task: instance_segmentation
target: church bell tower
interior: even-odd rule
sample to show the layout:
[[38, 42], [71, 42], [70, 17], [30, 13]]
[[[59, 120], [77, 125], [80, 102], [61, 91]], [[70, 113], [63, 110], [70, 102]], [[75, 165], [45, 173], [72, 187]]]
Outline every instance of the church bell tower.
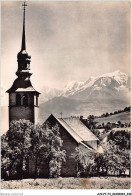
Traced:
[[22, 39], [21, 50], [17, 55], [18, 68], [16, 73], [17, 77], [12, 86], [9, 90], [5, 91], [8, 93], [9, 93], [9, 124], [12, 120], [16, 120], [23, 119], [29, 120], [33, 123], [37, 123], [38, 115], [38, 98], [40, 93], [36, 91], [33, 87], [31, 83], [30, 78], [32, 74], [30, 71], [30, 68], [31, 56], [27, 54], [26, 47], [25, 28], [25, 7], [27, 6], [24, 1], [24, 3], [22, 6], [24, 7], [23, 12], [23, 26]]

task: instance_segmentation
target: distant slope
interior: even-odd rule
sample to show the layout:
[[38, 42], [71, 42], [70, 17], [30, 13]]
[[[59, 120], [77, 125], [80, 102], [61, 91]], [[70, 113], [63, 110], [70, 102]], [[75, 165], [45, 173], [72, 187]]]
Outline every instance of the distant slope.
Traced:
[[[77, 108], [80, 103], [78, 100], [75, 100], [64, 97], [56, 97], [42, 104], [40, 104], [39, 115], [39, 119], [40, 123], [45, 121], [47, 117], [51, 114], [53, 114], [57, 117], [61, 117], [60, 116], [61, 111], [65, 117], [66, 117], [70, 115], [75, 115], [73, 114], [77, 113]], [[73, 112], [74, 110], [75, 112], [75, 113]]]
[[[90, 100], [92, 101], [82, 100], [78, 100], [72, 99], [65, 97], [56, 97], [44, 103], [40, 104], [39, 111], [39, 119], [40, 123], [45, 121], [44, 120], [51, 114], [53, 114], [57, 116], [58, 117], [60, 117], [60, 113], [62, 112], [64, 117], [75, 115], [79, 116], [81, 115], [85, 116], [92, 115], [100, 115], [103, 113], [108, 112], [112, 112], [116, 110], [123, 109], [127, 105], [129, 105], [125, 102], [124, 101], [126, 100], [113, 100], [113, 101], [106, 99], [99, 99], [98, 101], [95, 99]], [[122, 105], [122, 108], [121, 107]]]
[[124, 112], [117, 114], [106, 117], [96, 119], [97, 122], [101, 123], [105, 123], [105, 124], [109, 122], [114, 122], [121, 121], [122, 123], [126, 122], [129, 123], [130, 121], [130, 112]]

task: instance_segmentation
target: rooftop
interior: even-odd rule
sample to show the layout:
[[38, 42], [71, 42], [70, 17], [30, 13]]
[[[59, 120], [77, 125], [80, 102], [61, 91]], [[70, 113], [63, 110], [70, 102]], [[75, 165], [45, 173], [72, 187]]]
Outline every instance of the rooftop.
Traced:
[[87, 127], [83, 124], [79, 118], [80, 117], [70, 117], [66, 118], [60, 118], [58, 119], [62, 121], [60, 122], [64, 122], [62, 123], [70, 127], [74, 132], [75, 135], [76, 133], [76, 137], [79, 137], [81, 141], [92, 141], [99, 140]]
[[92, 151], [94, 150], [93, 147], [90, 146], [84, 143], [84, 142], [89, 141], [96, 141], [100, 140], [85, 126], [80, 120], [79, 117], [60, 118], [56, 118], [55, 116], [51, 114], [47, 120], [50, 119], [52, 123], [52, 119], [55, 119], [69, 134], [73, 137], [76, 142], [81, 144], [87, 148], [88, 149]]

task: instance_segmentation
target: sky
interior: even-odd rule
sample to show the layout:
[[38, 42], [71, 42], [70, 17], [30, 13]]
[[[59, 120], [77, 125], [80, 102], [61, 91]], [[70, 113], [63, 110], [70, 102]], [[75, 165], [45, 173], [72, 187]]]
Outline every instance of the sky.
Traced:
[[[71, 2], [67, 1], [62, 2], [29, 1], [26, 10], [26, 39], [27, 51], [31, 56], [31, 70], [33, 74], [31, 78], [32, 83], [36, 90], [40, 91], [43, 86], [48, 86], [54, 88], [62, 89], [69, 81], [85, 81], [91, 76], [96, 76], [117, 70], [130, 74], [130, 2], [113, 1], [109, 2], [82, 1], [84, 2], [75, 1]], [[21, 49], [23, 10], [21, 1], [2, 1], [1, 5], [1, 69], [2, 105], [8, 105], [8, 95], [4, 92], [9, 89], [16, 77], [15, 73], [17, 70], [17, 54]]]

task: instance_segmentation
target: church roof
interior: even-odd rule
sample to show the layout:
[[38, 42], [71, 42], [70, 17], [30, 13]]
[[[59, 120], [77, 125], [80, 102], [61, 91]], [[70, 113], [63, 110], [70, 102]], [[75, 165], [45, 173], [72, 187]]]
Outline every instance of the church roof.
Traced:
[[26, 91], [31, 92], [37, 92], [32, 86], [31, 87], [23, 88], [19, 88], [15, 91], [18, 92], [26, 92], [24, 91], [28, 92]]
[[9, 93], [14, 92], [34, 92], [38, 94], [41, 94], [39, 92], [34, 89], [32, 85], [30, 80], [26, 78], [27, 79], [17, 78], [14, 82], [11, 88], [6, 91], [7, 92]]

